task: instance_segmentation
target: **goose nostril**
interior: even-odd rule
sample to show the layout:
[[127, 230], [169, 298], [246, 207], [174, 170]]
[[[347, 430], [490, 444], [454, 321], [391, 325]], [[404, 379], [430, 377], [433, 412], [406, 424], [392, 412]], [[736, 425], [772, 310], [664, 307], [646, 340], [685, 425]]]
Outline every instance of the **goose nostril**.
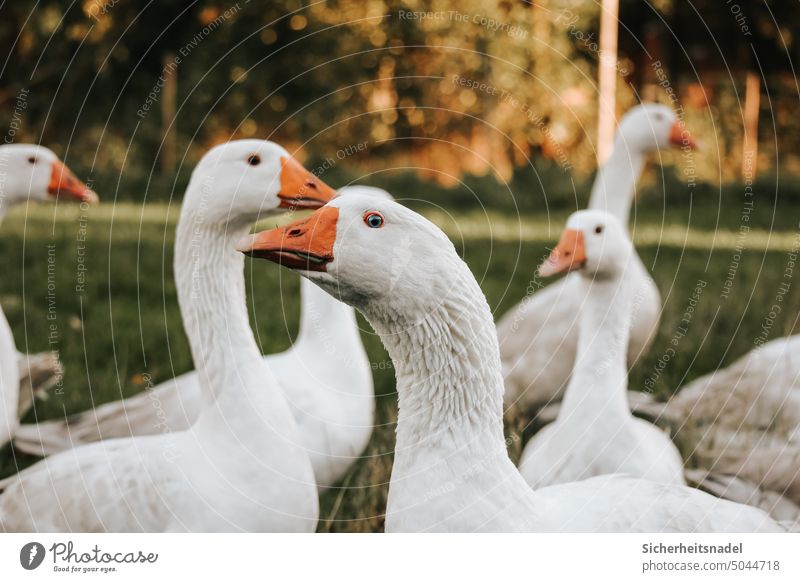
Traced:
[[299, 236], [303, 233], [302, 232], [300, 228], [293, 228], [287, 232], [287, 235], [291, 237], [295, 237]]

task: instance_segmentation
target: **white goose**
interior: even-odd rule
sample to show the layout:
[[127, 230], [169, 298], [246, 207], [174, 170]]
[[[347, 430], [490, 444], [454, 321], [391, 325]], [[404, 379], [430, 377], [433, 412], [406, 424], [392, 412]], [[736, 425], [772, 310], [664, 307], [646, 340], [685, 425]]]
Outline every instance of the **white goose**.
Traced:
[[[581, 285], [573, 274], [525, 298], [502, 317], [497, 324], [506, 387], [505, 398], [507, 406], [517, 405], [525, 409], [544, 405], [553, 400], [560, 399], [569, 379], [574, 364], [577, 342], [578, 306], [582, 304]], [[647, 153], [671, 146], [696, 147], [670, 108], [656, 104], [645, 104], [632, 109], [621, 119], [612, 154], [595, 179], [588, 208], [608, 211], [627, 227], [636, 183], [643, 170]], [[646, 350], [654, 336], [660, 316], [661, 302], [657, 286], [637, 257], [635, 265], [631, 265], [631, 274], [637, 308], [634, 314], [627, 360], [632, 363]]]
[[691, 445], [686, 449], [702, 470], [691, 473], [691, 480], [716, 494], [755, 504], [785, 519], [800, 518], [800, 335], [772, 340], [746, 354], [727, 367], [698, 378], [685, 386], [666, 403], [654, 401], [648, 394], [634, 393], [629, 394], [635, 412], [669, 425], [675, 432], [677, 438]]
[[[41, 146], [25, 144], [8, 144], [0, 146], [0, 221], [11, 207], [25, 202], [51, 200], [57, 197], [90, 203], [97, 203], [97, 195], [77, 178], [58, 158], [51, 150]], [[0, 309], [0, 447], [9, 442], [18, 426], [20, 416], [30, 405], [34, 393], [41, 393], [56, 382], [62, 371], [57, 356], [51, 353], [25, 355], [17, 352], [11, 330], [4, 315]]]
[[[318, 486], [327, 488], [339, 481], [367, 446], [374, 423], [374, 391], [371, 369], [362, 343], [353, 309], [331, 297], [306, 280], [301, 280], [301, 319], [298, 339], [287, 352], [265, 355], [264, 360], [285, 393], [311, 459]], [[206, 403], [197, 372], [192, 371], [124, 400], [107, 403], [64, 420], [54, 420], [18, 427], [14, 443], [16, 447], [26, 453], [48, 455], [76, 446], [103, 439], [152, 434], [186, 429], [198, 418]], [[391, 198], [385, 190], [366, 186], [350, 186], [339, 190], [340, 197], [356, 193], [382, 198]], [[241, 169], [221, 164], [212, 170], [217, 175]], [[240, 214], [239, 208], [231, 204], [231, 214]], [[256, 179], [242, 174], [241, 181]], [[244, 215], [251, 216], [249, 209], [243, 208]]]
[[232, 246], [260, 216], [275, 214], [283, 208], [318, 206], [335, 193], [296, 162], [278, 144], [257, 140], [245, 140], [217, 146], [204, 156], [193, 173], [184, 200], [176, 236], [175, 274], [181, 312], [207, 405], [189, 430], [149, 436], [112, 439], [71, 449], [48, 458], [3, 482], [0, 498], [0, 529], [15, 531], [198, 531], [314, 531], [318, 515], [318, 496], [312, 468], [285, 397], [262, 358], [249, 324], [245, 298], [242, 258]]
[[575, 366], [562, 401], [558, 418], [532, 437], [524, 449], [520, 463], [520, 472], [533, 488], [580, 480], [599, 475], [618, 473], [665, 483], [684, 484], [681, 455], [668, 436], [649, 422], [633, 417], [627, 402], [627, 369], [626, 358], [634, 303], [632, 299], [638, 273], [629, 271], [635, 252], [623, 226], [611, 215], [599, 209], [575, 212], [569, 219], [561, 240], [538, 270], [541, 277], [577, 270], [576, 284], [583, 286], [584, 303], [580, 305], [579, 336]]
[[[391, 357], [396, 371], [399, 406], [396, 448], [387, 509], [386, 531], [632, 531], [647, 532], [680, 531], [742, 532], [786, 530], [760, 510], [728, 502], [690, 488], [616, 476], [597, 477], [584, 481], [532, 491], [508, 457], [503, 434], [503, 386], [497, 338], [490, 309], [474, 277], [442, 231], [422, 217], [396, 203], [360, 196], [335, 199], [305, 220], [244, 238], [237, 247], [243, 252], [294, 268], [332, 295], [359, 309], [379, 334]], [[403, 248], [403, 260], [395, 260], [397, 248]]]

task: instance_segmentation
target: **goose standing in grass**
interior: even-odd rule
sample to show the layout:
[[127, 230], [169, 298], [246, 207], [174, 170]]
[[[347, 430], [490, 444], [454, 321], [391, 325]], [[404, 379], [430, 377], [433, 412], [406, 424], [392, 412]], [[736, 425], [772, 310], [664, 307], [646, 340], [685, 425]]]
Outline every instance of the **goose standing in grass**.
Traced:
[[749, 352], [727, 367], [701, 377], [687, 384], [666, 402], [658, 402], [650, 395], [636, 392], [630, 395], [634, 412], [669, 426], [679, 440], [686, 444], [685, 450], [700, 470], [691, 472], [690, 480], [699, 486], [718, 495], [759, 506], [784, 519], [800, 519], [800, 335], [772, 340]]
[[[367, 446], [374, 423], [374, 391], [372, 373], [360, 336], [354, 310], [333, 298], [308, 281], [301, 280], [301, 322], [297, 340], [287, 352], [265, 355], [264, 360], [286, 395], [311, 459], [318, 485], [327, 488], [339, 481]], [[103, 439], [185, 430], [198, 418], [206, 403], [197, 371], [191, 371], [124, 400], [107, 403], [64, 420], [52, 420], [19, 427], [14, 443], [17, 448], [29, 454], [52, 454], [76, 446]], [[350, 186], [339, 190], [340, 197], [358, 193], [380, 198], [392, 198], [385, 190], [367, 186]], [[214, 170], [218, 175], [237, 170], [221, 164]], [[240, 210], [232, 200], [230, 212], [237, 215]], [[243, 208], [245, 216], [253, 216], [248, 208]], [[253, 179], [240, 172], [242, 181]]]
[[[584, 298], [577, 276], [572, 275], [548, 286], [527, 297], [502, 317], [497, 324], [506, 387], [505, 398], [507, 406], [516, 405], [524, 409], [541, 406], [560, 398], [569, 380], [576, 354], [578, 317]], [[594, 183], [589, 204], [590, 209], [607, 210], [627, 227], [637, 181], [643, 170], [647, 154], [672, 146], [694, 148], [694, 144], [671, 109], [660, 104], [645, 104], [631, 109], [621, 120], [611, 156], [599, 171]], [[627, 358], [631, 363], [646, 351], [655, 334], [660, 316], [661, 302], [657, 287], [639, 258], [630, 268], [634, 292], [632, 296], [637, 307], [633, 315]]]
[[286, 399], [262, 357], [248, 322], [242, 259], [233, 246], [259, 218], [276, 214], [285, 209], [319, 207], [336, 193], [306, 170], [277, 144], [259, 140], [245, 140], [219, 145], [206, 154], [194, 171], [184, 199], [176, 235], [175, 276], [181, 313], [207, 405], [189, 430], [157, 435], [112, 439], [60, 452], [0, 483], [0, 530], [21, 531], [128, 532], [315, 531], [318, 515], [318, 495], [312, 467]]
[[546, 276], [575, 271], [577, 284], [583, 286], [584, 303], [580, 306], [579, 335], [575, 366], [562, 401], [558, 418], [531, 438], [524, 449], [519, 470], [533, 488], [581, 480], [600, 475], [618, 473], [665, 483], [684, 484], [681, 455], [668, 436], [653, 424], [632, 416], [627, 399], [627, 353], [637, 272], [631, 277], [630, 265], [634, 262], [635, 252], [624, 228], [614, 216], [598, 209], [573, 213], [558, 244], [539, 269], [539, 276]]
[[[90, 203], [97, 203], [97, 195], [76, 177], [58, 158], [52, 151], [42, 146], [23, 144], [8, 144], [0, 146], [0, 219], [14, 206], [30, 201], [43, 201], [58, 198]], [[62, 370], [58, 357], [50, 352], [28, 355], [17, 352], [11, 330], [4, 315], [0, 309], [0, 447], [8, 442], [13, 436], [17, 428], [20, 416], [28, 409], [35, 393], [39, 395], [57, 382]]]
[[399, 409], [396, 446], [386, 516], [386, 532], [450, 531], [455, 532], [496, 531], [725, 532], [782, 531], [786, 529], [758, 509], [725, 501], [690, 488], [618, 476], [607, 476], [536, 490], [531, 489], [508, 457], [503, 431], [503, 383], [497, 338], [491, 312], [477, 281], [442, 231], [423, 217], [392, 201], [378, 201], [365, 195], [335, 199], [306, 219], [244, 238], [237, 245], [241, 252], [295, 269], [329, 293], [361, 311], [378, 334], [391, 356], [396, 374]]

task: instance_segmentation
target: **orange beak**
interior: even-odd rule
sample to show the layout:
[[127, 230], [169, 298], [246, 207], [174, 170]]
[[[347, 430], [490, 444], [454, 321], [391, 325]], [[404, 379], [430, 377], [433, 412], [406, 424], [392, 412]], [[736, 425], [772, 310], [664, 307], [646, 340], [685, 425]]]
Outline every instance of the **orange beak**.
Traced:
[[339, 215], [338, 208], [326, 206], [316, 211], [308, 218], [296, 221], [288, 225], [248, 236], [237, 243], [237, 250], [253, 257], [269, 260], [289, 268], [310, 271], [326, 271], [327, 264], [333, 260], [333, 248], [336, 238], [336, 227]]
[[669, 139], [670, 144], [678, 148], [687, 147], [692, 150], [698, 149], [698, 144], [691, 136], [689, 132], [683, 126], [680, 121], [675, 121], [671, 128]]
[[563, 233], [557, 245], [551, 252], [549, 256], [540, 266], [538, 270], [539, 276], [546, 277], [561, 273], [572, 271], [580, 268], [585, 264], [586, 260], [584, 240], [584, 236], [582, 231], [573, 229], [566, 229]]
[[282, 157], [281, 162], [281, 172], [280, 176], [281, 188], [278, 194], [280, 201], [279, 207], [287, 209], [316, 209], [322, 207], [336, 196], [336, 192], [306, 169], [298, 162], [292, 158]]
[[52, 163], [51, 178], [48, 187], [48, 193], [55, 197], [62, 197], [92, 204], [96, 204], [100, 201], [98, 195], [77, 178], [61, 161], [57, 160]]

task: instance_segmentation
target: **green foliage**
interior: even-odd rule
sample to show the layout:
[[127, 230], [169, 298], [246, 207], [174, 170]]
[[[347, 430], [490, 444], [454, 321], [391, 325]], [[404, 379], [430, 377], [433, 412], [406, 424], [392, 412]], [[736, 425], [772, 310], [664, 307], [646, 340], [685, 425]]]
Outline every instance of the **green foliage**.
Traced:
[[[181, 193], [194, 163], [210, 145], [236, 137], [270, 137], [303, 155], [325, 158], [351, 144], [367, 141], [368, 151], [341, 162], [362, 179], [388, 168], [411, 168], [441, 184], [452, 185], [469, 176], [491, 175], [523, 186], [520, 206], [538, 207], [541, 190], [537, 175], [549, 165], [566, 180], [547, 180], [555, 190], [547, 198], [569, 201], [595, 165], [596, 88], [598, 5], [566, 0], [530, 2], [440, 0], [425, 5], [409, 0], [330, 1], [307, 4], [292, 0], [238, 2], [215, 0], [136, 2], [129, 0], [41, 0], [36, 3], [4, 3], [0, 9], [0, 45], [7, 56], [0, 71], [0, 127], [14, 127], [14, 141], [37, 141], [53, 147], [82, 176], [113, 190], [119, 198], [165, 200]], [[680, 3], [664, 0], [650, 4], [628, 1], [621, 3], [619, 113], [630, 107], [653, 82], [651, 64], [660, 60], [684, 107], [687, 125], [706, 146], [696, 159], [700, 179], [726, 183], [738, 169], [741, 147], [743, 69], [765, 70], [759, 167], [799, 171], [796, 95], [789, 58], [800, 59], [795, 35], [780, 33], [797, 24], [798, 12], [785, 0], [745, 8], [752, 35], [744, 38], [734, 15], [717, 2]], [[164, 141], [165, 70], [177, 69], [175, 145]], [[174, 167], [162, 159], [173, 150], [178, 162]], [[749, 48], [751, 41], [760, 59], [756, 64]], [[503, 193], [496, 202], [514, 207]], [[781, 14], [781, 28], [776, 27], [772, 14]], [[666, 93], [660, 89], [653, 95], [664, 101]]]

